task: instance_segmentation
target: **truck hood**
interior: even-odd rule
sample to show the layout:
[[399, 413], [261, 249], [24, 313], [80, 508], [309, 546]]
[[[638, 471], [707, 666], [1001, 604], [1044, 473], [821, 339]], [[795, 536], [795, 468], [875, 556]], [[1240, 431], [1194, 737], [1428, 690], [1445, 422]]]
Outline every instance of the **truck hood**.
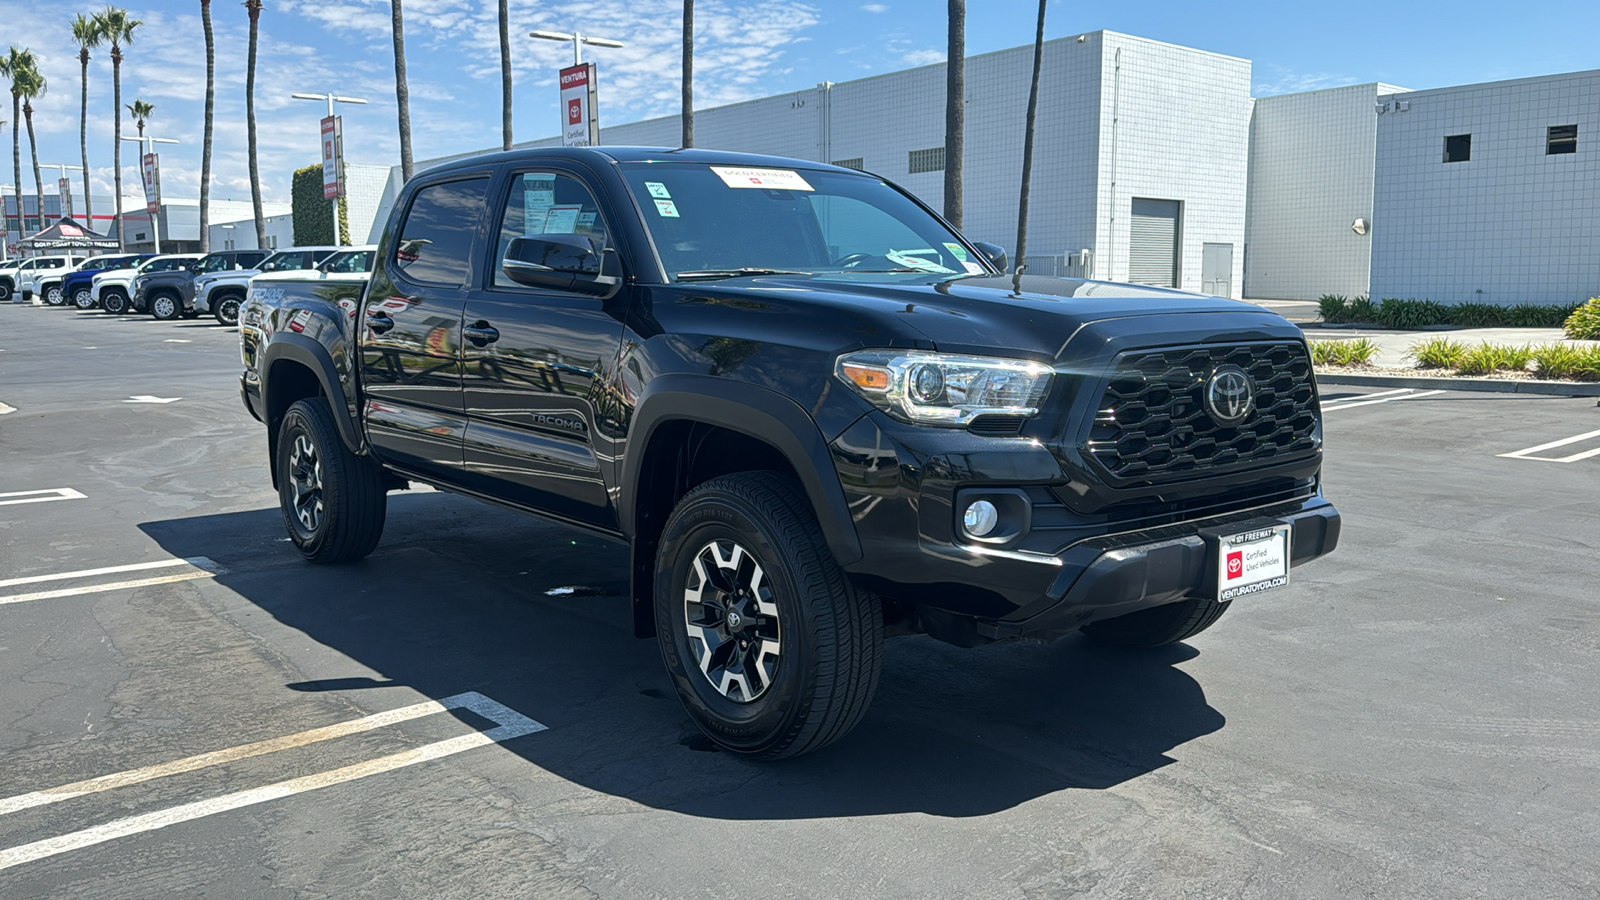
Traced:
[[930, 276], [893, 276], [893, 280], [866, 280], [861, 276], [766, 276], [742, 280], [749, 294], [771, 297], [771, 292], [792, 293], [790, 299], [842, 306], [892, 316], [896, 322], [922, 333], [940, 350], [956, 352], [1005, 351], [1052, 359], [1060, 357], [1067, 342], [1088, 324], [1109, 320], [1156, 316], [1144, 326], [1154, 333], [1197, 328], [1196, 316], [1228, 316], [1211, 320], [1205, 329], [1237, 334], [1258, 329], [1281, 333], [1288, 322], [1276, 314], [1252, 304], [1176, 290], [1108, 282], [1023, 275], [1019, 284], [1010, 276], [973, 276], [957, 278]]
[[138, 273], [137, 269], [130, 268], [105, 270], [92, 277], [95, 283], [130, 282]]

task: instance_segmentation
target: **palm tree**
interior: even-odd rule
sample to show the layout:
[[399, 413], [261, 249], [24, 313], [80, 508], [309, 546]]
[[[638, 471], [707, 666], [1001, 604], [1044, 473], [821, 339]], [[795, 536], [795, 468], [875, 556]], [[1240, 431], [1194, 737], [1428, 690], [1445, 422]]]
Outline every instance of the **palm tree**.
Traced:
[[391, 0], [392, 14], [392, 31], [394, 51], [399, 136], [403, 179], [409, 181], [413, 172], [413, 164], [409, 110], [409, 94], [407, 82], [403, 24], [402, 0]]
[[1036, 115], [1041, 76], [1046, 6], [1046, 0], [1039, 0], [1036, 36], [1031, 84], [1026, 116], [1017, 238], [1015, 257], [1015, 271], [1019, 277], [1025, 267], [1025, 258], [1031, 177], [1032, 170]]
[[201, 181], [199, 195], [199, 233], [202, 252], [209, 252], [209, 186], [212, 155], [215, 71], [215, 56], [214, 37], [209, 8], [211, 0], [199, 0], [206, 48], [206, 94], [204, 110], [202, 164]]
[[43, 96], [47, 89], [47, 79], [38, 71], [36, 62], [31, 51], [24, 50], [28, 58], [26, 67], [22, 74], [22, 111], [28, 132], [32, 165], [36, 186], [36, 204], [40, 231], [45, 228], [45, 219], [41, 173], [37, 158], [37, 147], [32, 116], [34, 109], [31, 104], [31, 99]]
[[499, 31], [502, 77], [502, 114], [503, 150], [511, 150], [513, 143], [512, 110], [512, 71], [510, 54], [508, 0], [499, 0]]
[[147, 121], [153, 114], [154, 105], [136, 97], [133, 103], [126, 107], [134, 119], [140, 137], [142, 138]]
[[143, 24], [140, 20], [132, 19], [125, 9], [109, 6], [96, 16], [95, 20], [103, 39], [111, 43], [110, 55], [113, 65], [114, 99], [114, 199], [116, 211], [114, 225], [117, 234], [120, 251], [126, 249], [123, 224], [122, 201], [121, 137], [120, 67], [124, 58], [121, 49], [122, 45], [132, 43], [135, 30]]
[[267, 240], [261, 188], [259, 176], [256, 119], [254, 109], [254, 91], [260, 14], [262, 10], [262, 0], [245, 0], [244, 4], [249, 16], [249, 28], [246, 89], [247, 135], [248, 160], [254, 218], [258, 248], [266, 248]]
[[90, 171], [87, 150], [87, 109], [88, 97], [87, 82], [90, 59], [90, 49], [102, 43], [104, 37], [100, 30], [97, 17], [80, 14], [76, 16], [72, 26], [73, 38], [80, 46], [79, 58], [82, 70], [81, 82], [80, 133], [80, 142], [85, 200], [85, 222], [90, 229], [94, 229], [90, 183]]
[[681, 121], [682, 125], [682, 147], [687, 148], [694, 147], [694, 120], [692, 83], [693, 79], [693, 0], [684, 0], [683, 22], [682, 81]]
[[6, 56], [0, 58], [0, 77], [10, 79], [14, 110], [13, 123], [14, 190], [18, 219], [18, 238], [26, 237], [27, 231], [21, 192], [20, 141], [20, 131], [15, 126], [21, 118], [21, 99], [26, 80], [25, 71], [31, 60], [31, 52], [13, 45]]
[[964, 149], [964, 63], [965, 41], [965, 0], [948, 0], [948, 15], [947, 89], [944, 184], [944, 217], [958, 230], [962, 227], [963, 207], [962, 185]]

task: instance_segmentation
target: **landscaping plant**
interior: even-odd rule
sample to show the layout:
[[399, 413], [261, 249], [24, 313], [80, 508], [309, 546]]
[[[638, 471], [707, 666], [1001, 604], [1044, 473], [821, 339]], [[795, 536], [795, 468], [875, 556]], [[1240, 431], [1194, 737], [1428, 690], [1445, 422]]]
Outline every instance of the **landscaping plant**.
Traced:
[[1575, 308], [1565, 320], [1562, 326], [1568, 338], [1575, 340], [1600, 340], [1600, 297], [1596, 297]]
[[1439, 337], [1422, 341], [1411, 346], [1408, 350], [1407, 357], [1415, 360], [1419, 368], [1436, 368], [1453, 369], [1459, 366], [1467, 348], [1463, 344], [1445, 337]]
[[1568, 379], [1584, 381], [1600, 381], [1600, 346], [1575, 344], [1552, 344], [1534, 348], [1532, 352], [1534, 362], [1541, 377], [1551, 379]]
[[1320, 297], [1318, 302], [1320, 318], [1324, 321], [1333, 324], [1339, 324], [1348, 321], [1348, 299], [1343, 295], [1324, 294]]
[[1379, 349], [1377, 344], [1365, 337], [1353, 340], [1338, 340], [1312, 341], [1310, 347], [1314, 364], [1324, 366], [1366, 366]]

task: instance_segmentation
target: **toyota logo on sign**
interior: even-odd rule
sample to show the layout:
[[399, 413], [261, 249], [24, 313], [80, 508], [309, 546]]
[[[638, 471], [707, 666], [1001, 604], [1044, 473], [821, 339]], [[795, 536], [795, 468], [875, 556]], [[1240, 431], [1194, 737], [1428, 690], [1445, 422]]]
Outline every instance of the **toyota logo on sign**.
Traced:
[[580, 100], [574, 99], [569, 101], [567, 109], [568, 111], [568, 123], [572, 125], [582, 124], [582, 105]]
[[1220, 425], [1229, 426], [1241, 424], [1255, 409], [1255, 384], [1249, 375], [1241, 368], [1229, 365], [1216, 369], [1204, 385], [1204, 401], [1209, 415]]

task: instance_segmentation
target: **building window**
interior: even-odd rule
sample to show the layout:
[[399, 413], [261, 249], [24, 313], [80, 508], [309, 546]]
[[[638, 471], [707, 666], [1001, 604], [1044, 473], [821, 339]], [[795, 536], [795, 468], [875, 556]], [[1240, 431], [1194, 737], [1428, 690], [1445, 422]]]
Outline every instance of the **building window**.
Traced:
[[278, 245], [277, 235], [270, 235], [267, 237], [268, 249], [276, 249]]
[[1470, 157], [1471, 145], [1471, 134], [1446, 136], [1443, 161], [1447, 163], [1468, 161]]
[[940, 171], [945, 170], [945, 148], [941, 147], [909, 151], [908, 158], [908, 167], [911, 174]]
[[836, 166], [853, 169], [859, 171], [864, 170], [864, 158], [858, 157], [838, 160], [834, 160], [832, 164]]
[[1577, 124], [1572, 125], [1552, 126], [1548, 128], [1547, 137], [1547, 155], [1575, 154], [1577, 149]]

